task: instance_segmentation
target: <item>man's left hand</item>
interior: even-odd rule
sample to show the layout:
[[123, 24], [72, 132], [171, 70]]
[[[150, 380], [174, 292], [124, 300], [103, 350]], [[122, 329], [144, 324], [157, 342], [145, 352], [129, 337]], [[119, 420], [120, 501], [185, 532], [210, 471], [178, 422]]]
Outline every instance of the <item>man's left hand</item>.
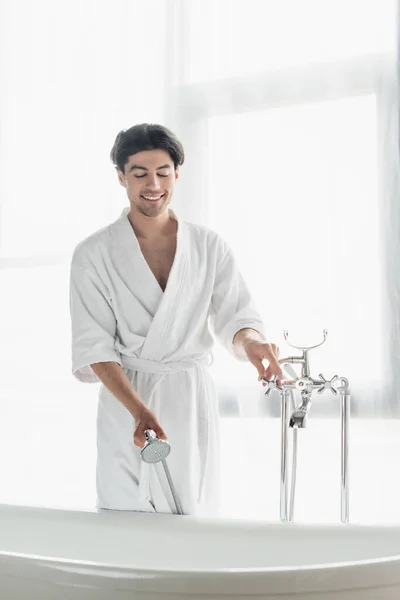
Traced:
[[[275, 374], [277, 377], [277, 384], [280, 386], [284, 377], [282, 370], [278, 362], [279, 354], [279, 348], [273, 343], [268, 343], [264, 341], [254, 340], [249, 340], [243, 345], [243, 349], [248, 359], [257, 369], [259, 376], [258, 381], [264, 378], [270, 381]], [[262, 360], [267, 360], [269, 364], [267, 368], [264, 367]]]

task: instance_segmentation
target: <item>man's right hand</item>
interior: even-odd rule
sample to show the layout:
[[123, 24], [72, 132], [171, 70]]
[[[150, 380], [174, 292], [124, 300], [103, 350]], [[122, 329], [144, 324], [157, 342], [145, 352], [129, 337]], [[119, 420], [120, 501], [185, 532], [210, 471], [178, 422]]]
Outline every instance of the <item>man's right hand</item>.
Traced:
[[136, 446], [143, 447], [146, 441], [144, 431], [151, 428], [159, 439], [167, 440], [166, 436], [153, 412], [149, 410], [133, 388], [131, 383], [121, 366], [115, 362], [100, 362], [91, 364], [92, 369], [103, 384], [125, 407], [135, 419], [136, 425], [134, 436], [134, 442]]
[[146, 407], [143, 407], [138, 413], [135, 417], [136, 425], [134, 436], [134, 444], [141, 448], [144, 446], [146, 441], [145, 430], [153, 430], [158, 438], [164, 440], [168, 439], [165, 433], [161, 427], [155, 414]]

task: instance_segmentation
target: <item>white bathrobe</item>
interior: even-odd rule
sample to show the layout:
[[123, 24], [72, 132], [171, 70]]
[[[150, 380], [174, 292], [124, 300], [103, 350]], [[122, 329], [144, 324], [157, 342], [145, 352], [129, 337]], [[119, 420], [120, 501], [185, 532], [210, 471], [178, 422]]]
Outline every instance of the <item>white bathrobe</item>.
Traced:
[[[90, 365], [97, 362], [115, 361], [121, 365], [141, 398], [157, 416], [171, 446], [167, 462], [185, 514], [215, 514], [218, 508], [219, 492], [219, 422], [216, 392], [208, 368], [212, 361], [213, 333], [237, 359], [232, 342], [235, 334], [243, 328], [254, 328], [263, 335], [263, 326], [229, 247], [216, 233], [206, 227], [184, 222], [171, 213], [178, 223], [176, 254], [165, 291], [161, 289], [145, 259], [127, 216], [128, 207], [117, 221], [90, 236], [78, 245], [74, 252], [71, 266], [70, 299], [72, 326], [72, 367], [74, 375], [82, 382], [99, 382]], [[100, 389], [97, 422], [97, 508], [171, 513], [175, 510], [162, 466], [142, 463], [139, 449], [133, 444], [134, 420], [125, 407], [102, 385]]]

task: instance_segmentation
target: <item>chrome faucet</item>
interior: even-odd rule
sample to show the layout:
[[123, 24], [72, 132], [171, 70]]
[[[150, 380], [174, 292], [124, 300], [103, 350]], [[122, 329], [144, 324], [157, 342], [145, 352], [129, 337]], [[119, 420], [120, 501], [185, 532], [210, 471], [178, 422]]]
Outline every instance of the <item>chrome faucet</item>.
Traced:
[[[341, 522], [348, 522], [349, 518], [348, 454], [348, 435], [350, 412], [350, 400], [349, 383], [347, 379], [336, 375], [329, 381], [320, 373], [318, 379], [314, 379], [310, 374], [308, 352], [320, 346], [326, 341], [327, 331], [323, 330], [323, 342], [313, 346], [297, 346], [288, 342], [288, 330], [284, 330], [284, 337], [288, 345], [303, 352], [300, 356], [293, 356], [279, 359], [279, 363], [292, 379], [283, 381], [282, 385], [278, 385], [276, 376], [271, 380], [263, 379], [263, 383], [267, 388], [265, 393], [268, 397], [274, 389], [278, 390], [281, 396], [281, 478], [280, 515], [282, 521], [293, 520], [297, 451], [297, 429], [306, 427], [306, 422], [311, 406], [311, 394], [316, 390], [318, 394], [322, 394], [325, 390], [329, 390], [335, 395], [339, 395], [341, 402]], [[292, 487], [289, 501], [288, 456], [288, 432], [289, 428], [293, 429]], [[301, 395], [301, 402], [295, 407], [294, 393], [297, 389]], [[291, 366], [295, 364], [301, 365], [301, 374], [299, 378]]]

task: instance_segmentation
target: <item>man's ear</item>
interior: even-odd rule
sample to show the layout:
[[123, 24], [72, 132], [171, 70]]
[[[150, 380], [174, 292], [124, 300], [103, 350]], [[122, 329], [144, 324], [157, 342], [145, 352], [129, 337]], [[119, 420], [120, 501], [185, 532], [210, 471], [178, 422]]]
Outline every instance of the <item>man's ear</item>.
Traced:
[[180, 171], [178, 167], [175, 171], [175, 180], [178, 180], [180, 175]]
[[123, 172], [121, 172], [117, 167], [116, 169], [117, 173], [119, 182], [121, 186], [126, 187], [125, 176]]

